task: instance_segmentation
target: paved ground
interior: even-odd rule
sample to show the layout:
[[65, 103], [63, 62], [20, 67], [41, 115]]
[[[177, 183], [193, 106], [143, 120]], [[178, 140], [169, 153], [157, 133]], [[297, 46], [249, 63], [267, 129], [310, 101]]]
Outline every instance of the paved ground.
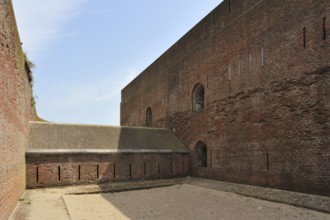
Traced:
[[[100, 186], [92, 185], [88, 186], [27, 190], [23, 199], [19, 204], [11, 219], [30, 220], [73, 219], [73, 220], [94, 219], [211, 219], [309, 219], [326, 219], [330, 220], [330, 214], [315, 211], [283, 204], [266, 201], [240, 195], [230, 192], [225, 192], [228, 187], [227, 183], [223, 184], [217, 181], [211, 182], [193, 178], [187, 180], [183, 179], [159, 181], [147, 181], [136, 183], [119, 183]], [[128, 191], [116, 192], [127, 188], [131, 189], [136, 188], [153, 187], [157, 185], [161, 187]], [[237, 191], [240, 186], [244, 189], [244, 185], [239, 185], [235, 184], [230, 186]], [[210, 189], [219, 187], [219, 183], [225, 191]], [[109, 193], [83, 194], [85, 193], [104, 192], [113, 191]], [[317, 196], [312, 200], [321, 200]], [[249, 188], [245, 191], [254, 191]], [[281, 192], [286, 195], [286, 190]]]

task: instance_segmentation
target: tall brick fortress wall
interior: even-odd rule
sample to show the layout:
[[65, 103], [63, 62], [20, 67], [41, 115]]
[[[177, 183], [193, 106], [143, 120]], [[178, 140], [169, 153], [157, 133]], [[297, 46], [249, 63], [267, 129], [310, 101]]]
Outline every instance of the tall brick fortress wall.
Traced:
[[[127, 86], [122, 91], [121, 114], [121, 125], [130, 126], [145, 126], [148, 106], [152, 111], [152, 126], [169, 128], [189, 147], [191, 154], [191, 175], [227, 181], [278, 188], [330, 196], [330, 131], [329, 127], [330, 83], [330, 2], [326, 0], [313, 1], [305, 0], [294, 1], [252, 0], [225, 0]], [[199, 82], [204, 88], [204, 110], [200, 112], [192, 112], [193, 89]], [[206, 144], [206, 168], [197, 163], [196, 144], [200, 141]]]
[[5, 219], [9, 216], [25, 189], [25, 148], [27, 139], [28, 127], [28, 123], [31, 106], [31, 89], [28, 76], [25, 67], [25, 59], [22, 51], [12, 7], [11, 1], [7, 0], [2, 0], [0, 3], [0, 219]]

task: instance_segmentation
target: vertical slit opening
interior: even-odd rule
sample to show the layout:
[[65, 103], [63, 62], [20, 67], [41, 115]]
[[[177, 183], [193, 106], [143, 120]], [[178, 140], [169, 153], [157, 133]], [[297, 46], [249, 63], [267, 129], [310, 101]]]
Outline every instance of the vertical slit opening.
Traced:
[[185, 173], [185, 169], [184, 164], [185, 166], [184, 161], [182, 161], [182, 169], [183, 175]]
[[207, 76], [207, 82], [206, 85], [207, 83], [207, 88], [209, 88], [209, 76]]
[[61, 169], [59, 165], [58, 168], [58, 181], [61, 181]]
[[173, 162], [171, 160], [171, 162], [170, 166], [171, 164], [170, 168], [170, 172], [172, 175], [173, 171]]
[[267, 170], [269, 170], [269, 153], [267, 151], [266, 156], [267, 159], [266, 164]]
[[264, 66], [264, 48], [261, 48], [261, 66]]
[[324, 17], [323, 20], [323, 40], [327, 39], [326, 38], [326, 17]]
[[132, 177], [132, 167], [130, 163], [129, 166], [129, 177]]
[[161, 164], [157, 163], [158, 167], [158, 178], [160, 175], [160, 165]]
[[303, 31], [303, 48], [306, 48], [306, 29], [304, 26]]
[[39, 168], [37, 165], [36, 170], [36, 183], [39, 183]]
[[116, 164], [114, 164], [113, 173], [114, 178], [116, 178]]
[[78, 169], [78, 180], [81, 180], [81, 166], [79, 164]]
[[146, 176], [146, 163], [144, 163], [144, 176]]
[[99, 179], [99, 165], [96, 165], [96, 178]]
[[231, 0], [228, 0], [229, 4], [229, 13], [231, 13]]
[[209, 160], [210, 168], [212, 168], [212, 150], [210, 150], [209, 155]]

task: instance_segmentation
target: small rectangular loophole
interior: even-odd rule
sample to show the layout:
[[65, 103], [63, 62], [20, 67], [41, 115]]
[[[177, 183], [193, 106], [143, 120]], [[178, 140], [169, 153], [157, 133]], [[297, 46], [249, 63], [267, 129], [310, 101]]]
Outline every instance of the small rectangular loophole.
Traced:
[[323, 40], [325, 40], [327, 36], [326, 35], [326, 17], [324, 17], [323, 20]]
[[96, 178], [99, 179], [99, 165], [96, 165]]
[[129, 176], [131, 179], [132, 175], [132, 167], [130, 163], [129, 165]]
[[81, 166], [79, 164], [78, 169], [78, 180], [81, 180]]
[[144, 163], [144, 176], [146, 176], [146, 163]]
[[58, 181], [61, 181], [61, 168], [62, 167], [58, 166]]
[[267, 158], [266, 165], [267, 170], [269, 170], [269, 154], [267, 151], [266, 156], [266, 160]]
[[304, 26], [303, 31], [303, 48], [306, 48], [306, 29]]
[[39, 168], [37, 165], [36, 170], [36, 183], [39, 183]]
[[231, 13], [231, 0], [228, 0], [229, 3], [228, 4], [229, 13]]
[[161, 164], [157, 163], [158, 167], [158, 178], [160, 175], [160, 165]]
[[116, 164], [114, 164], [113, 171], [113, 175], [115, 179], [116, 177]]

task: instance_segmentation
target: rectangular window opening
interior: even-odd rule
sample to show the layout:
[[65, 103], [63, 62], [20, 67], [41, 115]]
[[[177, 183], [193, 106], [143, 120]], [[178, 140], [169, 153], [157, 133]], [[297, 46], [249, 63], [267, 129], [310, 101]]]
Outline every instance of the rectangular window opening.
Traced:
[[58, 168], [58, 181], [61, 181], [61, 169], [59, 165]]
[[323, 40], [325, 40], [327, 36], [326, 35], [326, 17], [324, 17], [323, 20]]
[[78, 180], [81, 180], [81, 166], [79, 164], [78, 169]]
[[39, 168], [37, 165], [36, 170], [36, 183], [39, 183]]

